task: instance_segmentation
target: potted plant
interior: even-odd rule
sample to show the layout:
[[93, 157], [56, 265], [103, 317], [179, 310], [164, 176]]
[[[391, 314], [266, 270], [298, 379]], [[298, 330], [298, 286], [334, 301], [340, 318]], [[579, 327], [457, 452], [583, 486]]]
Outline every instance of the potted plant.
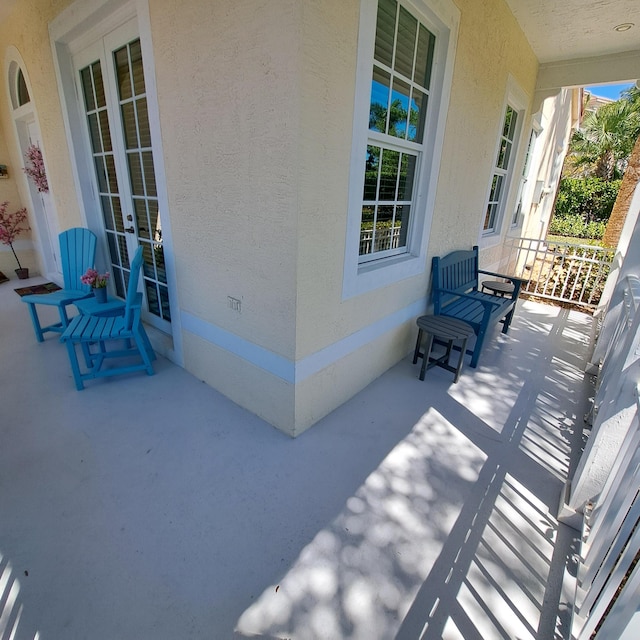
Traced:
[[92, 288], [94, 296], [98, 302], [103, 303], [107, 301], [107, 282], [110, 275], [108, 272], [101, 274], [96, 270], [90, 267], [80, 278], [82, 283], [86, 285], [90, 285]]
[[13, 243], [21, 232], [31, 230], [27, 223], [27, 213], [26, 208], [22, 208], [12, 213], [7, 213], [8, 201], [0, 203], [0, 242], [10, 247], [16, 260], [18, 267], [15, 271], [19, 279], [25, 279], [29, 277], [29, 269], [22, 267], [14, 248]]

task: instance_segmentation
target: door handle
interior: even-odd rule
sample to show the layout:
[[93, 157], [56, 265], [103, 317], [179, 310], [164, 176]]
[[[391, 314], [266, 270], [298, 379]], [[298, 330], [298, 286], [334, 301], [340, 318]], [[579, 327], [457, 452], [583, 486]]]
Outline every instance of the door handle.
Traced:
[[124, 229], [125, 232], [133, 234], [134, 232], [135, 234], [135, 228], [132, 226]]

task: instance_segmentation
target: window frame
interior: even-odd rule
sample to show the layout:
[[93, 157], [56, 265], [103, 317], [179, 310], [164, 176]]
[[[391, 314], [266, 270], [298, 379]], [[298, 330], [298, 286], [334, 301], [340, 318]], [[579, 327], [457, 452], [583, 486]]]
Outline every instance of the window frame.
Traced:
[[[21, 64], [17, 60], [12, 60], [8, 67], [8, 75], [9, 97], [12, 111], [16, 112], [30, 104], [31, 104], [31, 88]], [[22, 100], [22, 87], [26, 93], [27, 100]]]
[[411, 213], [407, 229], [407, 246], [402, 252], [392, 251], [381, 252], [379, 257], [361, 260], [359, 252], [365, 165], [367, 146], [376, 134], [368, 130], [378, 2], [361, 2], [356, 75], [356, 83], [349, 183], [349, 194], [343, 287], [343, 300], [423, 272], [426, 267], [426, 248], [433, 211], [452, 79], [460, 11], [450, 0], [396, 0], [436, 36], [432, 70], [429, 105], [424, 130], [421, 155], [416, 170]]
[[[434, 62], [433, 47], [436, 37], [423, 21], [398, 0], [379, 0], [378, 9], [379, 15], [381, 2], [394, 3], [393, 32], [385, 32], [383, 36], [392, 37], [386, 43], [375, 38], [376, 52], [379, 47], [390, 54], [388, 59], [382, 59], [374, 54], [372, 61], [372, 76], [369, 105], [372, 110], [374, 105], [374, 84], [385, 78], [379, 86], [385, 93], [386, 104], [382, 105], [376, 96], [375, 105], [384, 107], [385, 121], [382, 129], [371, 126], [371, 115], [369, 119], [367, 147], [367, 165], [372, 148], [378, 150], [377, 180], [373, 194], [366, 180], [367, 171], [365, 167], [364, 191], [361, 212], [363, 224], [365, 209], [371, 209], [374, 223], [368, 252], [362, 253], [362, 232], [359, 250], [359, 262], [363, 263], [406, 253], [417, 191], [414, 187], [419, 179], [422, 158], [425, 152], [425, 130], [431, 110], [432, 85], [430, 81]], [[388, 180], [384, 176], [384, 159], [390, 155], [399, 154], [395, 168], [399, 169], [403, 159], [407, 159], [407, 175], [409, 189], [400, 195], [402, 173], [398, 170], [395, 177], [395, 197], [390, 197]], [[402, 135], [392, 134], [391, 123], [392, 105], [404, 95], [402, 88], [406, 90], [407, 118], [400, 128]], [[389, 236], [381, 242], [390, 244], [386, 248], [377, 250], [379, 229], [375, 227], [382, 217], [387, 209], [393, 223]], [[427, 80], [418, 75], [420, 44], [424, 47]], [[410, 115], [414, 105], [418, 105], [420, 121], [411, 137]], [[407, 36], [413, 36], [411, 47], [411, 60], [407, 60], [405, 46], [411, 42], [403, 37], [403, 26]], [[412, 22], [412, 32], [407, 31], [406, 15]], [[399, 246], [393, 247], [396, 228]], [[396, 215], [400, 211], [399, 225]], [[404, 220], [404, 211], [408, 214]]]
[[[512, 228], [513, 215], [506, 216], [506, 211], [511, 211], [518, 205], [515, 201], [520, 184], [514, 185], [514, 177], [522, 162], [522, 136], [525, 129], [524, 124], [527, 114], [528, 99], [526, 95], [510, 75], [507, 84], [507, 90], [501, 111], [501, 116], [493, 158], [491, 172], [480, 227], [480, 236], [485, 242], [500, 238], [505, 227], [505, 220], [509, 218], [508, 227]], [[509, 106], [517, 116], [508, 166], [505, 171], [497, 166], [501, 147], [506, 116]], [[498, 175], [503, 177], [503, 185], [498, 201], [497, 212], [493, 227], [485, 229], [484, 226], [492, 193], [492, 187], [494, 179]]]

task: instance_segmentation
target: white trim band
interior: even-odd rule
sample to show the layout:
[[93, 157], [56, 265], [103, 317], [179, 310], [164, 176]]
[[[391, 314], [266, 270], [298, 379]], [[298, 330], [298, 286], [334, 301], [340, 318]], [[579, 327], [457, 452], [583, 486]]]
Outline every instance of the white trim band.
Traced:
[[426, 312], [427, 302], [425, 297], [322, 349], [296, 362], [290, 360], [221, 328], [208, 323], [189, 313], [183, 311], [181, 315], [183, 329], [210, 343], [235, 355], [285, 381], [294, 384], [301, 382], [370, 343], [379, 337]]

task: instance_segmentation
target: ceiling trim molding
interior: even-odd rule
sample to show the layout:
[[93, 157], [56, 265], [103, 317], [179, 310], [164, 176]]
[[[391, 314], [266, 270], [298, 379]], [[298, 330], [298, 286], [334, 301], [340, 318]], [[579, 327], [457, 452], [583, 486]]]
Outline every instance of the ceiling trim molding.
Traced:
[[638, 77], [640, 70], [640, 49], [613, 54], [540, 64], [535, 91], [547, 91], [564, 87], [579, 87], [602, 83], [611, 83], [634, 82]]

